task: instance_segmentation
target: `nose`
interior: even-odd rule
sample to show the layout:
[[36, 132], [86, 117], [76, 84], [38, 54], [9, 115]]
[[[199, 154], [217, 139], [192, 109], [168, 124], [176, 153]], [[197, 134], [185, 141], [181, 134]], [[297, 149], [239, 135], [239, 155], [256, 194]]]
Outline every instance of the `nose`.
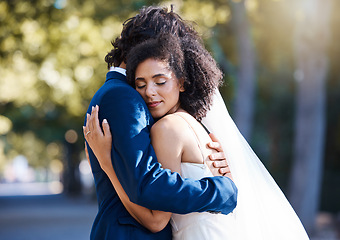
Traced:
[[150, 84], [146, 86], [146, 96], [149, 97], [154, 96], [156, 95], [156, 91], [154, 86], [152, 85], [154, 84]]

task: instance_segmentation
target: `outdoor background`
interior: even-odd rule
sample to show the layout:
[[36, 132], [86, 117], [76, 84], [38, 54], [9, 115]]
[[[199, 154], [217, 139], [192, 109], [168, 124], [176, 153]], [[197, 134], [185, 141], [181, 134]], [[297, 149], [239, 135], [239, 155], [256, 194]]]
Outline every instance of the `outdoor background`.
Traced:
[[[0, 239], [21, 239], [14, 236], [33, 229], [24, 227], [27, 222], [38, 217], [34, 211], [25, 211], [26, 223], [19, 212], [11, 212], [18, 207], [34, 209], [38, 212], [64, 208], [51, 213], [51, 218], [59, 211], [59, 218], [71, 221], [76, 215], [84, 220], [83, 212], [88, 213], [86, 223], [78, 228], [87, 237], [96, 211], [96, 204], [91, 173], [84, 155], [83, 120], [91, 98], [99, 87], [104, 83], [107, 70], [104, 57], [111, 48], [110, 41], [119, 36], [124, 20], [135, 15], [142, 6], [160, 3], [168, 7], [174, 3], [174, 10], [187, 20], [195, 22], [195, 27], [203, 37], [205, 43], [225, 73], [225, 83], [221, 91], [232, 117], [254, 150], [287, 196], [309, 233], [317, 239], [340, 239], [340, 21], [340, 0], [196, 0], [174, 1], [90, 0], [34, 0], [30, 1], [6, 0], [0, 2], [0, 214]], [[61, 221], [53, 224], [56, 229], [66, 221]], [[84, 239], [77, 234], [69, 239]], [[78, 210], [71, 213], [76, 205]]]

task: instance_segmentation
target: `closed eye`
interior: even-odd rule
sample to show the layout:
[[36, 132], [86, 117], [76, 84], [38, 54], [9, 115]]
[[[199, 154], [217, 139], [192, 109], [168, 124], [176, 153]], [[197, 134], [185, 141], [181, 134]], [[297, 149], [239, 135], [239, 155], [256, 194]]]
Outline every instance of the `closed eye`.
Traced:
[[159, 82], [155, 84], [159, 85], [163, 85], [167, 82], [165, 80], [164, 82]]
[[141, 89], [145, 87], [147, 85], [136, 85], [137, 90], [138, 89]]

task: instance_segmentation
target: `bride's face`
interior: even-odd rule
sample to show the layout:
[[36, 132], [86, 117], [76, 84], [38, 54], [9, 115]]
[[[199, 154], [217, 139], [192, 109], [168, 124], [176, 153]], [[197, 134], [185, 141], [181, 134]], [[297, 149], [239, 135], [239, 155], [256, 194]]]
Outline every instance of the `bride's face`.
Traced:
[[147, 59], [138, 65], [135, 75], [135, 82], [136, 90], [140, 93], [147, 105], [151, 113], [154, 118], [159, 118], [164, 116], [164, 115], [176, 112], [180, 106], [179, 93], [183, 90], [180, 84], [180, 81], [176, 78], [175, 74], [171, 71], [169, 69], [168, 63], [159, 60], [153, 59]]

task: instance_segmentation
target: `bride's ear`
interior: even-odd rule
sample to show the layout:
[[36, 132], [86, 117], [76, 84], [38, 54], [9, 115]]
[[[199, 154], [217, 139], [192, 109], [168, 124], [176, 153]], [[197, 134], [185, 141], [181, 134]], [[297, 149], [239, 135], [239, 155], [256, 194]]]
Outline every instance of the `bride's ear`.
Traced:
[[184, 84], [184, 78], [182, 78], [179, 80], [180, 86], [179, 92], [180, 90], [180, 92], [184, 92], [185, 91]]
[[185, 90], [183, 86], [181, 86], [179, 91], [182, 92], [186, 91]]

